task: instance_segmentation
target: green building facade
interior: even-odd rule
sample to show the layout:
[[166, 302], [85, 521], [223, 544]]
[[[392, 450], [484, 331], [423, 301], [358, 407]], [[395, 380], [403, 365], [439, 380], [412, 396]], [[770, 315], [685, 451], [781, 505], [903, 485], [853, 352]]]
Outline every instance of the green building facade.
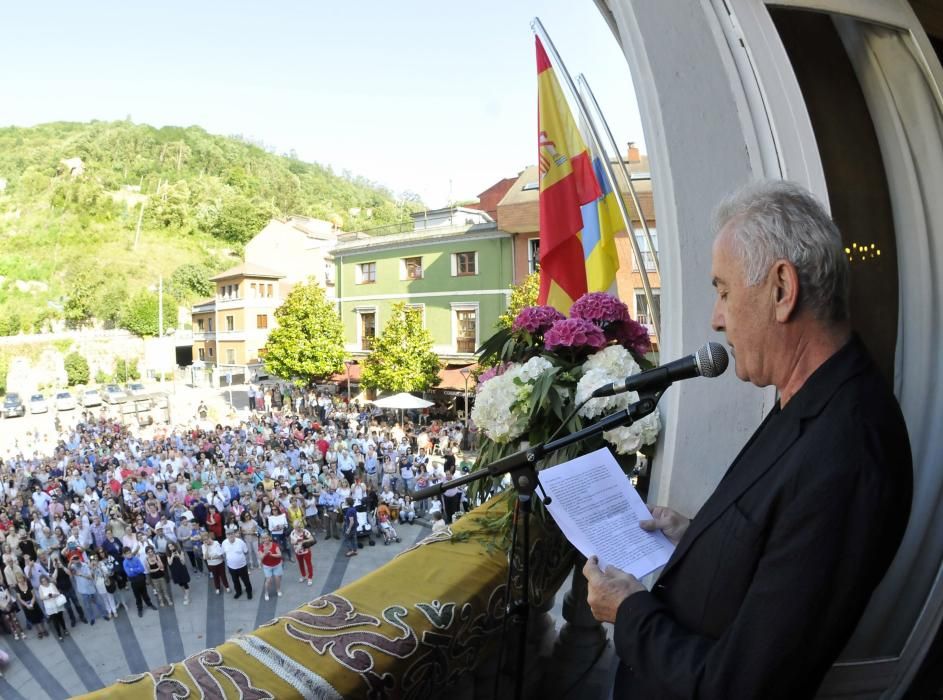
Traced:
[[435, 350], [444, 361], [471, 362], [481, 342], [494, 332], [497, 319], [507, 307], [513, 271], [511, 235], [499, 230], [494, 222], [463, 226], [413, 231], [405, 234], [374, 236], [359, 234], [338, 241], [333, 253], [336, 268], [335, 287], [340, 315], [344, 325], [346, 350], [355, 357], [369, 352], [373, 338], [380, 335], [394, 303], [401, 301], [422, 310], [425, 326], [432, 334]]

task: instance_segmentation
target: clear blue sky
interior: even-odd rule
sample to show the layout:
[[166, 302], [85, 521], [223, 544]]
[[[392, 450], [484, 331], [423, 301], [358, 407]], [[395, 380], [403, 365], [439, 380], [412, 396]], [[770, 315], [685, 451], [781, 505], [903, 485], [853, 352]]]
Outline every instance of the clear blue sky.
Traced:
[[584, 72], [596, 93], [618, 141], [643, 141], [630, 75], [619, 47], [591, 0], [482, 0], [471, 4], [438, 0], [257, 2], [201, 0], [136, 3], [95, 1], [90, 3], [56, 1], [5, 6], [0, 54], [0, 125], [28, 125], [57, 120], [124, 119], [157, 125], [198, 125], [218, 134], [240, 134], [263, 141], [281, 153], [295, 148], [300, 157], [368, 177], [394, 190], [419, 192], [428, 206], [443, 206], [451, 196], [456, 200], [473, 197], [485, 188], [535, 162], [536, 86], [532, 17], [540, 17], [574, 77]]

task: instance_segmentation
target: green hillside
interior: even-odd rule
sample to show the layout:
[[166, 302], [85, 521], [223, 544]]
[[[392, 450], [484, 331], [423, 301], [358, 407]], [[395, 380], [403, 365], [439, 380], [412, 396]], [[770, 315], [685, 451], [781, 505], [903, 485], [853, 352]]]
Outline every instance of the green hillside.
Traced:
[[[7, 181], [0, 198], [0, 335], [43, 328], [49, 319], [64, 318], [80, 325], [96, 318], [120, 325], [130, 299], [141, 296], [163, 274], [169, 291], [184, 304], [205, 291], [207, 276], [241, 260], [242, 246], [273, 216], [299, 214], [328, 220], [349, 231], [402, 223], [419, 204], [396, 202], [392, 194], [365, 179], [334, 174], [329, 168], [274, 154], [240, 139], [213, 135], [198, 127], [159, 128], [128, 122], [56, 123], [26, 128], [0, 128], [0, 180]], [[80, 158], [84, 172], [76, 175], [64, 160]]]

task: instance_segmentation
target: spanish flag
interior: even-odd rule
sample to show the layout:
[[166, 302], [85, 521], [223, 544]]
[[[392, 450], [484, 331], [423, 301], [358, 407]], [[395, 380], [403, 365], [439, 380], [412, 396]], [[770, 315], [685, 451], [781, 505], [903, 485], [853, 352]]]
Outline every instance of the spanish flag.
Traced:
[[551, 305], [566, 314], [573, 302], [588, 291], [583, 246], [580, 235], [583, 228], [582, 205], [594, 202], [603, 195], [594, 174], [589, 153], [577, 127], [540, 38], [536, 37], [538, 80], [538, 136], [540, 239], [540, 282], [539, 303]]

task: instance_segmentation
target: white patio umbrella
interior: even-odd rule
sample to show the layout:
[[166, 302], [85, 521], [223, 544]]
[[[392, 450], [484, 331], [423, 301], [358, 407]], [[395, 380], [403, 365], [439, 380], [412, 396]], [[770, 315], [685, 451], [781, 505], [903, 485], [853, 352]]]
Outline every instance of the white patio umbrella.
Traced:
[[402, 423], [402, 410], [427, 408], [434, 403], [407, 393], [400, 393], [390, 396], [375, 400], [371, 403], [381, 408], [399, 410], [400, 414], [400, 423]]
[[425, 408], [433, 405], [433, 402], [425, 400], [408, 393], [399, 393], [397, 394], [375, 400], [371, 403], [381, 408], [398, 409], [404, 410]]

